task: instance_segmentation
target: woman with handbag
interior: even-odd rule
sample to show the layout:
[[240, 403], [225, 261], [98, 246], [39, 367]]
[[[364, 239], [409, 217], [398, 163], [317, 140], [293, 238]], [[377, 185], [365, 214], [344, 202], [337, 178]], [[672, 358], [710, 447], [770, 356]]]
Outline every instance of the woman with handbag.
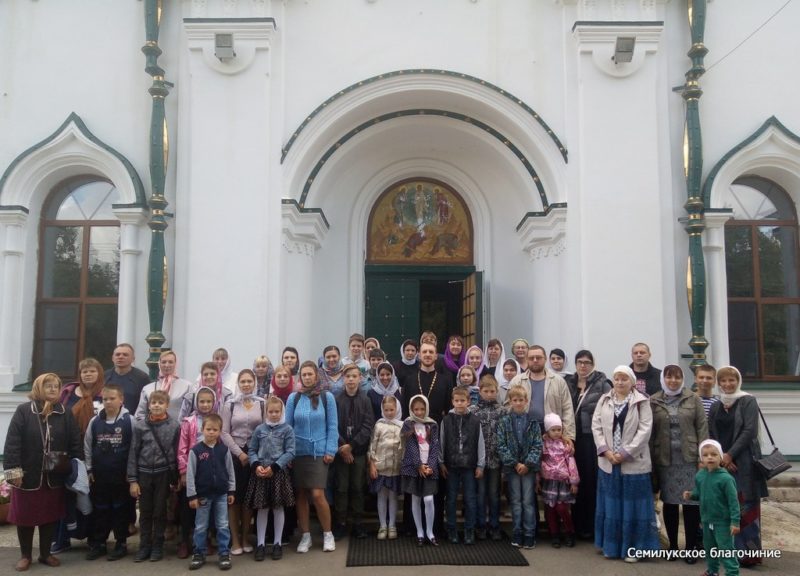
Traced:
[[[742, 379], [739, 371], [735, 367], [727, 366], [717, 370], [717, 384], [720, 391], [720, 400], [711, 407], [709, 414], [709, 436], [720, 443], [724, 452], [722, 466], [731, 473], [736, 481], [741, 511], [741, 532], [733, 538], [736, 550], [753, 551], [761, 550], [760, 520], [760, 500], [768, 495], [766, 480], [756, 467], [755, 461], [762, 456], [758, 437], [759, 423], [759, 409], [756, 399], [751, 395], [741, 390]], [[740, 560], [741, 566], [750, 566], [761, 563], [761, 558], [744, 555]]]
[[4, 450], [4, 469], [22, 468], [23, 477], [10, 481], [15, 487], [12, 493], [9, 521], [16, 524], [21, 556], [16, 565], [16, 571], [27, 571], [32, 561], [33, 534], [35, 527], [39, 526], [39, 562], [55, 568], [61, 562], [49, 552], [56, 523], [65, 515], [65, 496], [64, 481], [71, 471], [70, 459], [83, 457], [79, 430], [72, 413], [60, 403], [61, 381], [56, 374], [46, 373], [35, 379], [29, 396], [30, 401], [18, 406], [8, 428]]

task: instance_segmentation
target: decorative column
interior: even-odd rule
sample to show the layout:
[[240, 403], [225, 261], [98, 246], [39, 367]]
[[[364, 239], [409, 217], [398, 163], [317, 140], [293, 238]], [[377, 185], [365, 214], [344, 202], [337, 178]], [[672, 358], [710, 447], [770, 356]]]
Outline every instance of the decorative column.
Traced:
[[302, 352], [314, 349], [311, 339], [315, 334], [311, 316], [311, 307], [313, 276], [313, 260], [316, 250], [320, 248], [328, 231], [328, 224], [321, 211], [304, 211], [294, 201], [284, 200], [282, 204], [282, 252], [281, 259], [283, 304], [280, 325], [283, 331], [279, 336], [282, 342], [296, 347]]
[[20, 303], [21, 281], [23, 274], [23, 260], [25, 252], [25, 235], [28, 216], [27, 211], [15, 210], [11, 211], [0, 211], [0, 223], [5, 227], [5, 242], [2, 253], [2, 284], [0, 288], [0, 344], [0, 391], [11, 391], [13, 384], [13, 376], [17, 372], [20, 353], [19, 347]]
[[140, 226], [148, 219], [144, 210], [139, 208], [115, 208], [114, 213], [120, 223], [120, 281], [118, 299], [118, 317], [117, 342], [135, 342], [138, 275], [138, 258], [142, 251], [140, 246], [139, 235]]
[[[273, 354], [280, 342], [273, 336], [278, 330], [277, 318], [283, 302], [275, 288], [282, 273], [277, 264], [280, 257], [280, 149], [281, 135], [280, 98], [273, 98], [273, 72], [280, 73], [280, 59], [272, 57], [277, 28], [273, 17], [247, 17], [249, 3], [229, 3], [228, 16], [218, 18], [220, 4], [209, 3], [209, 10], [200, 12], [199, 2], [183, 8], [194, 16], [182, 19], [181, 47], [184, 64], [178, 72], [179, 141], [183, 144], [177, 157], [177, 186], [174, 209], [181, 219], [175, 235], [175, 250], [182, 258], [174, 264], [173, 300], [182, 304], [172, 314], [171, 338], [185, 365], [198, 365], [222, 344], [228, 349], [233, 363], [242, 367], [260, 354]], [[210, 301], [216, 318], [246, 319], [246, 328], [239, 322], [222, 322], [208, 330]], [[218, 53], [219, 38], [232, 45], [232, 52]]]
[[168, 204], [164, 195], [165, 180], [169, 149], [168, 130], [166, 122], [164, 101], [172, 85], [164, 80], [164, 70], [159, 66], [157, 61], [162, 52], [158, 44], [158, 40], [163, 4], [162, 0], [145, 0], [146, 44], [141, 48], [146, 57], [146, 72], [152, 76], [152, 84], [148, 91], [152, 98], [152, 107], [150, 129], [150, 160], [149, 165], [152, 190], [150, 200], [151, 214], [148, 225], [151, 230], [151, 244], [148, 268], [148, 304], [150, 331], [146, 338], [150, 348], [147, 363], [151, 378], [156, 379], [158, 372], [158, 359], [165, 341], [162, 331], [165, 305], [167, 296], [168, 281], [164, 234], [167, 225], [165, 210]]
[[708, 322], [706, 326], [706, 335], [709, 341], [714, 343], [710, 350], [711, 357], [706, 356], [706, 360], [717, 366], [729, 365], [727, 298], [727, 275], [725, 257], [725, 223], [733, 217], [733, 211], [729, 209], [722, 209], [712, 210], [704, 208], [705, 231], [704, 236], [703, 254], [707, 277], [706, 293], [712, 295], [706, 311]]
[[[593, 20], [574, 22], [573, 33], [577, 46], [574, 83], [576, 91], [573, 111], [575, 144], [570, 146], [570, 164], [576, 180], [568, 199], [570, 217], [566, 224], [567, 260], [573, 274], [579, 271], [580, 292], [573, 294], [572, 309], [567, 315], [577, 323], [572, 338], [605, 357], [619, 357], [627, 352], [633, 342], [641, 341], [651, 345], [656, 363], [676, 355], [674, 313], [670, 308], [671, 268], [663, 263], [671, 260], [674, 242], [667, 228], [659, 224], [666, 205], [664, 199], [672, 195], [672, 183], [664, 177], [670, 143], [663, 130], [663, 118], [667, 112], [659, 87], [668, 81], [659, 50], [664, 26], [662, 21], [616, 21]], [[631, 281], [624, 290], [598, 290], [588, 287], [592, 279], [608, 279], [609, 275], [622, 270], [629, 274]], [[629, 62], [614, 59], [618, 38], [635, 38], [635, 46]], [[626, 312], [626, 329], [621, 332], [607, 329], [619, 322], [620, 309]]]
[[706, 274], [702, 242], [702, 233], [706, 226], [704, 215], [704, 205], [701, 193], [702, 163], [702, 138], [699, 111], [699, 100], [702, 94], [699, 84], [699, 79], [705, 72], [703, 60], [708, 51], [703, 43], [706, 9], [706, 0], [689, 0], [688, 13], [692, 44], [688, 54], [692, 62], [692, 68], [685, 74], [686, 82], [681, 93], [686, 105], [686, 116], [683, 143], [683, 159], [688, 199], [684, 206], [689, 217], [682, 219], [686, 231], [689, 236], [689, 249], [687, 273], [687, 292], [692, 331], [692, 336], [689, 343], [692, 350], [691, 361], [691, 368], [707, 363], [705, 351], [708, 346], [708, 341], [705, 336], [706, 293]]

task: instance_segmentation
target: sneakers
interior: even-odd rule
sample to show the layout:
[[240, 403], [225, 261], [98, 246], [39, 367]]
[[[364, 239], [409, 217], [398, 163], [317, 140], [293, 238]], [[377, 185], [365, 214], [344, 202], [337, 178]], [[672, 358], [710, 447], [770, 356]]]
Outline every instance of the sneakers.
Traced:
[[254, 560], [259, 562], [264, 560], [266, 556], [266, 547], [263, 545], [258, 545], [255, 550], [254, 559]]
[[224, 554], [219, 556], [218, 566], [220, 570], [227, 570], [231, 569], [232, 564], [231, 563], [231, 559], [229, 554]]
[[70, 543], [66, 543], [52, 542], [50, 549], [50, 555], [57, 555], [70, 550], [72, 548]]
[[151, 552], [150, 557], [150, 562], [157, 562], [162, 560], [164, 556], [163, 549], [154, 547]]
[[393, 540], [398, 538], [398, 531], [396, 527], [392, 526], [387, 529], [389, 530], [388, 531], [387, 536], [389, 540]]
[[311, 534], [307, 532], [308, 533], [303, 533], [302, 537], [297, 547], [297, 553], [303, 554], [308, 552], [311, 546], [312, 542], [311, 538]]
[[626, 556], [623, 560], [627, 563], [637, 563], [638, 561], [638, 559], [632, 556]]
[[458, 532], [455, 530], [448, 530], [448, 542], [452, 544], [459, 544], [459, 539]]
[[282, 557], [282, 546], [279, 544], [274, 544], [272, 550], [272, 552], [271, 557], [273, 561], [280, 560]]
[[118, 543], [109, 553], [107, 557], [107, 561], [115, 561], [127, 556], [127, 545], [123, 543]]
[[334, 537], [332, 532], [323, 532], [323, 552], [330, 552], [335, 551], [336, 546]]
[[517, 548], [521, 548], [522, 546], [522, 534], [520, 533], [515, 532], [512, 537], [511, 544], [511, 546]]
[[151, 549], [147, 547], [139, 549], [136, 554], [134, 558], [135, 562], [139, 563], [150, 559], [151, 555]]
[[475, 542], [475, 537], [474, 530], [466, 529], [465, 528], [464, 543], [466, 545], [473, 545]]
[[201, 554], [195, 553], [192, 557], [189, 566], [189, 570], [196, 570], [200, 568], [204, 565], [206, 561], [205, 557]]
[[107, 550], [106, 546], [96, 546], [94, 547], [90, 547], [85, 557], [86, 560], [92, 561], [97, 559], [107, 554]]
[[379, 540], [383, 540], [387, 539], [388, 534], [388, 530], [387, 527], [380, 527], [378, 532], [377, 535], [377, 539]]
[[529, 536], [524, 538], [524, 548], [527, 549], [531, 549], [535, 548], [535, 537], [533, 536]]

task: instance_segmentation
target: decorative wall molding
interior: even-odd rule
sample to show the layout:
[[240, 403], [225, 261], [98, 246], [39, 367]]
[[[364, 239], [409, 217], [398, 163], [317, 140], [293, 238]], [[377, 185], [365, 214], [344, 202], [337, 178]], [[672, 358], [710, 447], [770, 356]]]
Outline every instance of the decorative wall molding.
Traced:
[[523, 249], [528, 255], [530, 260], [535, 260], [551, 256], [555, 257], [561, 254], [566, 248], [565, 237], [566, 231], [567, 209], [566, 204], [553, 205], [545, 212], [527, 214], [517, 226], [517, 231]]
[[[800, 137], [789, 129], [774, 116], [768, 119], [753, 133], [726, 153], [713, 167], [709, 173], [703, 186], [703, 202], [707, 208], [727, 208], [725, 201], [730, 185], [739, 177], [748, 174], [758, 174], [778, 182], [789, 192], [796, 204], [800, 205], [800, 193], [796, 192], [800, 176]], [[783, 178], [788, 178], [791, 182], [787, 182]]]
[[[259, 51], [269, 51], [276, 27], [275, 19], [268, 17], [257, 18], [185, 18], [183, 22], [187, 40], [188, 47], [191, 52], [201, 52], [203, 60], [208, 67], [223, 75], [235, 75], [241, 73], [252, 65]], [[214, 54], [215, 35], [221, 33], [233, 34], [235, 57], [228, 61], [220, 61]], [[266, 74], [269, 75], [269, 67]]]
[[328, 230], [328, 224], [321, 210], [303, 210], [297, 203], [283, 201], [282, 206], [282, 227], [283, 233], [282, 246], [288, 253], [305, 255], [313, 257], [315, 250], [321, 247]]
[[670, 2], [670, 0], [555, 0], [566, 6], [575, 6], [578, 18], [585, 20], [656, 20], [658, 6]]
[[[644, 64], [646, 55], [656, 53], [664, 27], [663, 21], [637, 22], [615, 21], [588, 21], [578, 20], [573, 26], [573, 34], [578, 44], [579, 53], [586, 53], [591, 54], [594, 65], [599, 70], [609, 76], [619, 78], [630, 76], [637, 72]], [[634, 36], [636, 40], [632, 62], [616, 64], [613, 59], [616, 41], [617, 37], [629, 37]]]
[[[56, 181], [79, 174], [94, 174], [111, 180], [120, 192], [121, 206], [146, 207], [147, 203], [142, 182], [134, 167], [127, 158], [95, 136], [77, 114], [71, 113], [61, 126], [51, 135], [22, 152], [8, 167], [0, 179], [0, 207], [22, 207], [29, 209], [42, 182], [54, 185]], [[49, 193], [48, 186], [40, 192]]]

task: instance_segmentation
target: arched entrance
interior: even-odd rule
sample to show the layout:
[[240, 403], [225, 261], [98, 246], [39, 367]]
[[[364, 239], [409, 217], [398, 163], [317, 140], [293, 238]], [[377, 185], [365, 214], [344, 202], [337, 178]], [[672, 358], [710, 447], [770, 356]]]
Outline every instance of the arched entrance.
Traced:
[[459, 194], [445, 183], [431, 178], [411, 178], [394, 183], [383, 192], [372, 207], [367, 230], [367, 258], [365, 268], [365, 329], [367, 334], [378, 338], [383, 348], [391, 354], [396, 353], [406, 338], [416, 339], [423, 330], [433, 331], [443, 343], [449, 334], [461, 333], [468, 344], [483, 343], [482, 303], [482, 274], [475, 271], [473, 224], [467, 205]]

